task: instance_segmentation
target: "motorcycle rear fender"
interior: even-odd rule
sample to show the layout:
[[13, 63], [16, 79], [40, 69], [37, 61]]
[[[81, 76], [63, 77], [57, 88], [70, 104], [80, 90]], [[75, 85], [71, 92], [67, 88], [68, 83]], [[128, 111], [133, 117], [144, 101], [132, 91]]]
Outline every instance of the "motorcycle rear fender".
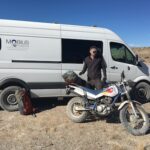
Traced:
[[[121, 110], [124, 106], [125, 105], [131, 103], [129, 101], [125, 101], [123, 102], [122, 102], [118, 109], [119, 110]], [[132, 101], [132, 102], [137, 104], [142, 105], [142, 104], [136, 101]]]
[[[81, 96], [84, 96], [85, 94], [83, 90], [79, 87], [73, 85], [69, 85], [70, 88], [73, 89], [73, 92]], [[71, 93], [71, 90], [70, 91]]]

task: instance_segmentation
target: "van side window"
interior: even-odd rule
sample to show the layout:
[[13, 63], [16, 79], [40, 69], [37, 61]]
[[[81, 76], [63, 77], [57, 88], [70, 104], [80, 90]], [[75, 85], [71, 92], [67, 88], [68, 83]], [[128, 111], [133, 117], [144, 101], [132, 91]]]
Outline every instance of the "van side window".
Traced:
[[1, 37], [0, 39], [0, 51], [1, 49]]
[[92, 46], [97, 46], [102, 52], [103, 50], [103, 43], [100, 41], [96, 41], [84, 40], [68, 39], [62, 39], [62, 63], [83, 63], [84, 59], [89, 55], [89, 48]]
[[111, 42], [110, 44], [110, 48], [113, 61], [114, 60], [120, 62], [131, 64], [135, 64], [135, 60], [136, 61], [134, 56], [126, 46], [122, 44], [118, 43]]

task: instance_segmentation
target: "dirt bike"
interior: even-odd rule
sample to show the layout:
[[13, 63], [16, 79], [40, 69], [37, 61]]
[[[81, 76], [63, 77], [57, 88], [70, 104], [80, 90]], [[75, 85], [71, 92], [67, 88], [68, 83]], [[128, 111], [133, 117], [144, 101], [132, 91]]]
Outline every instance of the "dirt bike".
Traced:
[[[119, 111], [119, 116], [121, 124], [126, 128], [128, 132], [134, 135], [143, 135], [147, 133], [149, 129], [150, 126], [148, 114], [146, 113], [144, 109], [139, 102], [132, 100], [131, 99], [129, 92], [127, 87], [131, 87], [135, 84], [131, 81], [126, 81], [125, 78], [124, 72], [122, 72], [121, 75], [121, 82], [118, 82], [100, 90], [94, 90], [87, 88], [83, 86], [80, 86], [74, 83], [70, 83], [70, 84], [66, 86], [66, 90], [67, 94], [73, 93], [78, 96], [73, 98], [68, 102], [67, 107], [67, 114], [70, 119], [74, 122], [78, 123], [85, 122], [91, 113], [97, 116], [102, 116], [106, 117], [116, 111]], [[118, 108], [117, 103], [120, 99], [123, 100], [119, 103], [119, 107]], [[126, 98], [128, 100], [125, 100], [125, 96]]]

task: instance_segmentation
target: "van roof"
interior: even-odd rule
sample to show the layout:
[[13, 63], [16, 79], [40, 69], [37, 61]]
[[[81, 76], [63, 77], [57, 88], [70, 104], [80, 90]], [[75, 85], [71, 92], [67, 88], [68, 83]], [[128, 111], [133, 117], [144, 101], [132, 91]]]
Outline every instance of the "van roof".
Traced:
[[105, 28], [96, 27], [88, 26], [72, 25], [63, 24], [49, 23], [33, 22], [25, 21], [9, 20], [0, 19], [0, 27], [10, 27], [27, 28], [41, 29], [52, 30], [60, 30], [60, 29], [64, 31], [76, 31], [81, 32], [79, 31], [83, 32], [98, 33], [109, 35], [111, 37], [115, 38], [117, 40], [122, 41], [120, 37], [117, 34], [110, 30]]

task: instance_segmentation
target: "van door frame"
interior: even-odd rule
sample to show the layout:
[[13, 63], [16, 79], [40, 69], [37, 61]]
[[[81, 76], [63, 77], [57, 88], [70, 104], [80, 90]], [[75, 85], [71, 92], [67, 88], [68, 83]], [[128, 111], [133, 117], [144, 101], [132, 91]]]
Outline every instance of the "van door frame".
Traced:
[[[129, 77], [130, 71], [131, 70], [127, 68], [131, 68], [135, 71], [133, 71], [136, 75], [137, 70], [137, 66], [133, 64], [126, 63], [117, 61], [114, 61], [112, 58], [110, 47], [110, 43], [112, 42], [116, 43], [121, 44], [127, 47], [127, 48], [135, 58], [135, 53], [122, 41], [120, 41], [108, 39], [107, 41], [107, 45], [109, 58], [108, 74], [109, 74], [108, 76], [108, 80], [112, 82], [120, 81], [121, 77], [121, 75], [120, 75], [123, 70], [124, 70], [127, 75], [127, 79], [131, 77]], [[115, 69], [112, 70], [112, 67], [116, 67], [116, 70], [117, 74], [115, 74]], [[114, 62], [114, 64], [119, 64], [117, 65], [113, 65], [112, 62]], [[130, 79], [132, 79], [132, 80], [136, 78], [134, 77]], [[117, 66], [121, 65], [121, 67], [119, 67]], [[120, 72], [119, 70], [120, 68]]]

